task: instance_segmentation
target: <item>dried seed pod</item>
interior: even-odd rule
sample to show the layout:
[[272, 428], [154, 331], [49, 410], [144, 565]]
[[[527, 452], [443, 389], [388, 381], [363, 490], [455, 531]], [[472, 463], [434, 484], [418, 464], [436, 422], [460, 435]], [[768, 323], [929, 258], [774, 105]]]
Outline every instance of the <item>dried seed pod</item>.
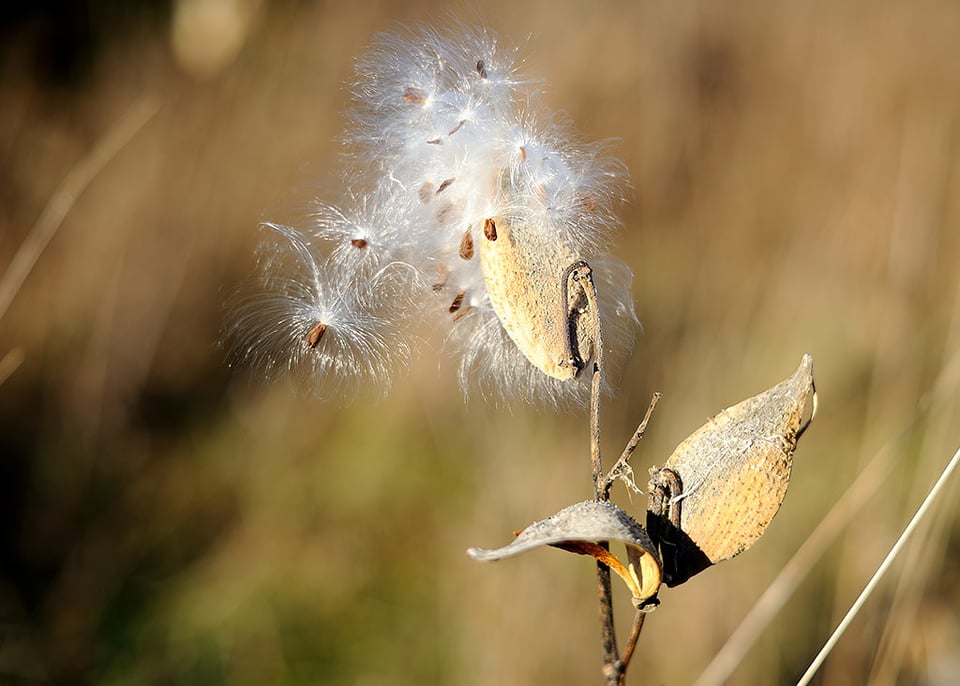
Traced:
[[509, 336], [532, 364], [551, 377], [563, 380], [575, 379], [592, 357], [594, 336], [583, 315], [587, 309], [586, 297], [580, 286], [567, 284], [571, 265], [583, 263], [568, 244], [555, 232], [531, 226], [518, 219], [510, 221], [502, 217], [485, 221], [484, 234], [488, 240], [480, 241], [479, 252], [481, 267], [491, 304]]
[[[468, 555], [479, 561], [495, 561], [516, 555], [541, 546], [551, 546], [579, 554], [590, 555], [606, 564], [624, 580], [632, 594], [635, 607], [644, 610], [653, 609], [658, 604], [657, 595], [661, 581], [661, 566], [656, 550], [650, 538], [641, 526], [623, 510], [608, 502], [586, 501], [567, 507], [548, 518], [537, 522], [523, 529], [509, 545], [493, 550], [471, 548], [466, 551]], [[599, 543], [615, 541], [625, 543], [628, 555], [627, 565]]]
[[[709, 566], [739, 554], [758, 540], [780, 507], [789, 483], [793, 455], [800, 437], [812, 420], [816, 407], [812, 356], [804, 355], [799, 367], [791, 377], [762, 393], [724, 410], [679, 444], [662, 469], [652, 468], [646, 529], [661, 548], [664, 582], [671, 587], [680, 584]], [[809, 402], [812, 409], [808, 419], [803, 419]]]

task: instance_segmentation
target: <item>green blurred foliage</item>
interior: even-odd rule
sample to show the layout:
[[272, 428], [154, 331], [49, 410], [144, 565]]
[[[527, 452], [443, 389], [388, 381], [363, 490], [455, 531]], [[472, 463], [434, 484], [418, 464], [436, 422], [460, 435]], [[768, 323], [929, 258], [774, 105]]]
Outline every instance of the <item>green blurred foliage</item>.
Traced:
[[[218, 343], [223, 300], [251, 269], [258, 219], [287, 211], [305, 188], [335, 199], [337, 152], [353, 59], [378, 32], [402, 23], [447, 21], [446, 6], [432, 2], [256, 2], [252, 0], [185, 0], [169, 3], [45, 3], [3, 9], [0, 88], [0, 263], [7, 266], [61, 180], [139, 97], [156, 98], [161, 110], [81, 195], [0, 323], [0, 356], [24, 357], [0, 388], [0, 682], [15, 684], [262, 684], [597, 683], [600, 650], [592, 565], [551, 550], [487, 567], [466, 559], [465, 547], [501, 545], [517, 529], [590, 494], [586, 419], [460, 401], [454, 364], [434, 338], [384, 402], [365, 397], [346, 408], [312, 401], [281, 384], [266, 388], [226, 369]], [[636, 273], [633, 288], [645, 329], [616, 396], [604, 406], [604, 448], [617, 455], [656, 389], [665, 394], [635, 461], [640, 476], [709, 415], [786, 377], [806, 351], [816, 358], [821, 414], [798, 448], [792, 489], [764, 539], [744, 555], [662, 594], [663, 606], [647, 621], [630, 682], [688, 683], [702, 670], [770, 580], [872, 456], [891, 440], [897, 456], [893, 473], [805, 582], [736, 673], [738, 684], [794, 681], [881, 558], [956, 445], [960, 229], [960, 6], [945, 2], [813, 3], [497, 2], [461, 12], [523, 46], [525, 73], [546, 79], [550, 106], [567, 111], [587, 138], [619, 137], [617, 152], [632, 171], [634, 187], [618, 249]], [[960, 550], [954, 494], [906, 557], [904, 581], [889, 580], [827, 664], [822, 683], [901, 682], [948, 683], [960, 673]], [[643, 503], [617, 487], [616, 499], [639, 515]], [[621, 593], [620, 627], [629, 621], [629, 603]]]

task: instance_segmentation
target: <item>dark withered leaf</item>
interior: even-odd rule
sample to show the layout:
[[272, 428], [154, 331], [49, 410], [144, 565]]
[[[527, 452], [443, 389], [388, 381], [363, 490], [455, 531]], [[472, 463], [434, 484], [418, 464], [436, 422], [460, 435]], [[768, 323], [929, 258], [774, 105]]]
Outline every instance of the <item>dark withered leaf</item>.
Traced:
[[[678, 445], [662, 469], [652, 468], [646, 528], [659, 547], [663, 562], [664, 583], [672, 587], [684, 582], [707, 567], [743, 552], [759, 539], [781, 505], [789, 483], [793, 455], [800, 436], [812, 420], [816, 405], [812, 356], [804, 355], [799, 367], [791, 377], [762, 393], [722, 411]], [[808, 404], [812, 407], [809, 418], [804, 419]]]
[[[648, 609], [656, 605], [656, 595], [661, 582], [661, 569], [658, 555], [648, 535], [639, 523], [618, 507], [608, 502], [586, 501], [568, 507], [548, 518], [529, 525], [507, 546], [492, 550], [477, 548], [468, 549], [467, 554], [479, 561], [496, 561], [544, 546], [551, 546], [579, 554], [590, 555], [606, 564], [623, 579], [632, 593], [634, 605], [641, 609]], [[627, 551], [627, 565], [600, 544], [604, 542], [623, 542]]]

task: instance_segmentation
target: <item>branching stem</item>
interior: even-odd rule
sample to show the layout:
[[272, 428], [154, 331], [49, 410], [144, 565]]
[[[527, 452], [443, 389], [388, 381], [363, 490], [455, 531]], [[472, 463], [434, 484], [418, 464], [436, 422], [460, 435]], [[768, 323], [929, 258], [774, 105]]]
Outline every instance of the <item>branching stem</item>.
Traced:
[[630, 473], [629, 462], [645, 432], [653, 411], [661, 397], [661, 393], [655, 392], [652, 397], [645, 415], [621, 455], [607, 474], [603, 479], [600, 485], [602, 500], [609, 500], [610, 491], [616, 480]]
[[[578, 261], [568, 268], [564, 285], [568, 287], [571, 280], [579, 285], [586, 298], [588, 310], [592, 317], [593, 356], [590, 410], [590, 436], [592, 479], [594, 487], [594, 496], [597, 501], [609, 501], [612, 483], [628, 468], [629, 459], [639, 443], [659, 396], [655, 395], [643, 420], [621, 456], [607, 475], [603, 476], [600, 441], [600, 396], [602, 387], [603, 345], [598, 300], [591, 269], [585, 261]], [[644, 623], [645, 613], [638, 612], [622, 655], [618, 651], [615, 628], [610, 568], [598, 561], [597, 572], [601, 622], [601, 635], [604, 658], [603, 675], [608, 686], [623, 686], [630, 661], [632, 657]], [[570, 336], [577, 335], [572, 326]]]

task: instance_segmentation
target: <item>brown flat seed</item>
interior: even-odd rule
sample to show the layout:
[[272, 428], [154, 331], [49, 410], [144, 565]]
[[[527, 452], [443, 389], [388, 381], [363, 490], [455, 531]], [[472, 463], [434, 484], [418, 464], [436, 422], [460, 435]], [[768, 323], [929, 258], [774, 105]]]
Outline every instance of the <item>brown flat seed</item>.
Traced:
[[457, 312], [453, 317], [454, 322], [458, 321], [464, 317], [471, 312], [473, 306], [469, 306], [464, 307]]
[[592, 212], [596, 210], [597, 204], [595, 200], [591, 196], [587, 196], [582, 199], [582, 204], [584, 208], [587, 212]]
[[471, 232], [468, 228], [465, 232], [462, 238], [459, 249], [459, 256], [465, 260], [469, 260], [473, 258], [474, 254], [474, 245]]
[[442, 224], [446, 222], [454, 211], [455, 207], [452, 202], [448, 202], [436, 212], [436, 217], [438, 222]]
[[484, 223], [483, 231], [486, 238], [490, 241], [497, 241], [497, 233], [495, 221], [491, 218], [487, 218]]
[[526, 151], [524, 146], [520, 146], [519, 148], [520, 162], [523, 163], [526, 161], [527, 157]]
[[358, 249], [363, 249], [367, 248], [368, 244], [367, 240], [360, 238], [355, 238], [350, 241], [352, 246]]
[[449, 178], [440, 183], [436, 191], [436, 194], [439, 194], [445, 190], [454, 182], [455, 178]]
[[442, 144], [442, 139], [440, 138], [437, 138], [426, 141], [427, 144], [440, 145]]
[[421, 203], [425, 204], [429, 203], [431, 198], [433, 194], [433, 185], [430, 181], [425, 181], [420, 187], [418, 192]]
[[476, 66], [476, 70], [482, 79], [488, 79], [488, 73], [486, 69], [485, 64], [483, 60], [478, 60]]
[[461, 120], [452, 130], [448, 132], [448, 136], [452, 136], [454, 134], [462, 128], [466, 122], [466, 120]]
[[465, 295], [465, 291], [460, 291], [456, 296], [449, 307], [448, 311], [452, 314], [457, 312], [462, 306]]
[[306, 336], [306, 344], [311, 349], [315, 349], [322, 338], [327, 328], [326, 324], [322, 322], [317, 322], [308, 332]]
[[403, 99], [408, 102], [416, 104], [422, 104], [426, 102], [427, 96], [423, 90], [416, 87], [406, 87], [403, 92]]
[[445, 285], [450, 273], [443, 265], [440, 265], [437, 270], [437, 280], [431, 287], [434, 292], [438, 293], [442, 291]]

